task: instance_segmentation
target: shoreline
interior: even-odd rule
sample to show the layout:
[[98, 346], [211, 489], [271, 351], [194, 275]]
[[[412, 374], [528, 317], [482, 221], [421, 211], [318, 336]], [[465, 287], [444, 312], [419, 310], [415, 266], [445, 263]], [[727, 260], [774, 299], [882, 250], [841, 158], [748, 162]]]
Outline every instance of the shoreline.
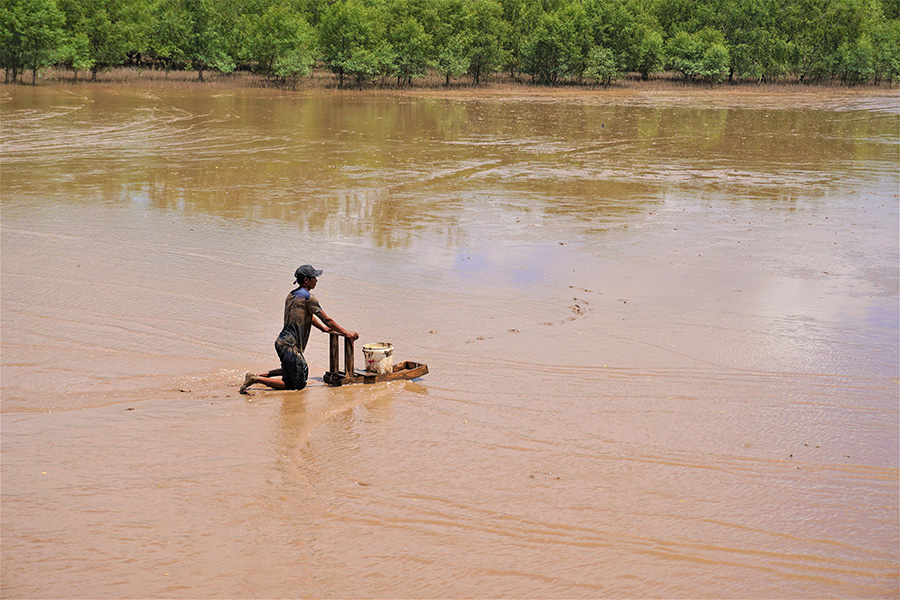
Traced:
[[4, 88], [26, 88], [56, 86], [74, 87], [87, 86], [102, 88], [116, 87], [157, 89], [164, 88], [176, 89], [191, 88], [217, 90], [223, 89], [264, 91], [279, 94], [290, 94], [314, 92], [331, 92], [359, 95], [505, 96], [560, 97], [634, 95], [675, 92], [687, 96], [699, 94], [721, 96], [759, 94], [785, 94], [818, 95], [823, 93], [847, 95], [876, 96], [895, 95], [900, 99], [900, 86], [886, 83], [849, 86], [839, 83], [810, 83], [794, 80], [775, 82], [745, 82], [709, 84], [684, 82], [671, 73], [660, 74], [645, 81], [635, 76], [623, 77], [607, 86], [574, 83], [552, 86], [531, 83], [526, 77], [511, 77], [507, 74], [498, 74], [476, 87], [467, 76], [445, 86], [442, 76], [432, 74], [419, 79], [411, 86], [399, 86], [390, 81], [370, 82], [363, 87], [352, 85], [339, 88], [337, 76], [324, 69], [316, 69], [311, 75], [297, 80], [294, 85], [281, 84], [263, 75], [247, 72], [221, 73], [208, 71], [201, 82], [195, 71], [163, 71], [122, 67], [99, 73], [96, 80], [91, 80], [89, 72], [80, 72], [76, 79], [69, 70], [51, 69], [42, 75], [34, 87], [28, 79], [1, 83]]

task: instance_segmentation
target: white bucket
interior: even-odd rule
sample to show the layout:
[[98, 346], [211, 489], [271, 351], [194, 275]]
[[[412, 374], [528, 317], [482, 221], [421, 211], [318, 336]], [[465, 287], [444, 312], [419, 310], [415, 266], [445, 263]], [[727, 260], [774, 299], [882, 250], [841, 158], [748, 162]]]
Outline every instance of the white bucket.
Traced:
[[385, 342], [373, 343], [363, 345], [363, 352], [366, 365], [366, 371], [377, 374], [385, 374], [393, 372], [393, 362], [392, 360], [393, 348], [392, 344]]

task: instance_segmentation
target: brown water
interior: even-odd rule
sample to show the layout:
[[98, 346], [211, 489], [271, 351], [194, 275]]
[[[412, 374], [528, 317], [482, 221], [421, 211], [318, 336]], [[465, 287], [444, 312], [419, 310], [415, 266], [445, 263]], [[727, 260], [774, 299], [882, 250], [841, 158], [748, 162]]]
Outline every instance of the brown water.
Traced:
[[[572, 96], [288, 94], [193, 87], [158, 92], [83, 85], [2, 90], [2, 597], [898, 597], [898, 187], [900, 102], [895, 92], [585, 94]], [[294, 268], [307, 261], [325, 270], [316, 292], [327, 313], [368, 341], [391, 341], [397, 358], [424, 361], [432, 372], [418, 381], [326, 388], [327, 339], [314, 334], [308, 353], [313, 379], [307, 391], [236, 394], [243, 371], [277, 366], [273, 345]]]

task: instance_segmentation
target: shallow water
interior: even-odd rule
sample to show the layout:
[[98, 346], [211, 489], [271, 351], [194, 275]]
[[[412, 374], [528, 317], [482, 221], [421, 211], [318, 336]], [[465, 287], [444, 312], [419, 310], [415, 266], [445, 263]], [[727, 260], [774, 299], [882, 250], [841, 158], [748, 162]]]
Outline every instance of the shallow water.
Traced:
[[[2, 88], [2, 596], [7, 597], [898, 597], [898, 211], [900, 140], [897, 94], [587, 93], [573, 96], [296, 94], [190, 88], [148, 91], [82, 85]], [[391, 341], [397, 358], [424, 361], [432, 372], [418, 381], [330, 388], [321, 383], [328, 357], [326, 336], [314, 335], [307, 353], [313, 378], [307, 391], [236, 394], [243, 372], [277, 366], [272, 345], [295, 267], [307, 261], [325, 270], [316, 292], [326, 312], [367, 341]]]

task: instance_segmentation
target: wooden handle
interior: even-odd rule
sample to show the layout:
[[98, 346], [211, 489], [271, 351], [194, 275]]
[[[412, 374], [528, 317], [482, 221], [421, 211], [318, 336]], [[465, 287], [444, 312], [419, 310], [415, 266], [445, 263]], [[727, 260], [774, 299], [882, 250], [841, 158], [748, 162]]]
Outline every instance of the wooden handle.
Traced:
[[339, 349], [338, 334], [334, 333], [330, 333], [329, 371], [333, 373], [337, 373], [339, 369]]
[[353, 376], [355, 372], [354, 369], [354, 341], [349, 338], [344, 337], [344, 344], [345, 372], [346, 376]]

